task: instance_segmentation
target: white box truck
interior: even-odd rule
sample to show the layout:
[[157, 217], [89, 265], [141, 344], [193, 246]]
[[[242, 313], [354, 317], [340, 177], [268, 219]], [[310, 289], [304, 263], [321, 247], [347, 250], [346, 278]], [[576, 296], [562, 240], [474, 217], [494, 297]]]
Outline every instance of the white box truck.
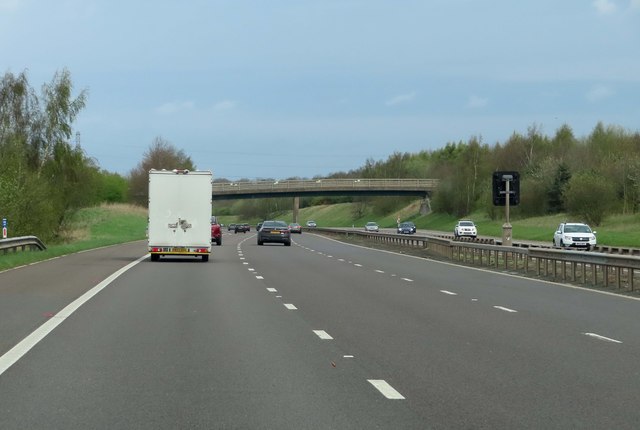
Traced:
[[151, 169], [149, 174], [148, 235], [148, 251], [151, 256], [151, 261], [159, 261], [160, 256], [174, 255], [202, 257], [202, 261], [207, 262], [211, 251], [211, 231], [210, 222], [212, 211], [212, 175], [211, 171], [165, 170], [159, 170]]

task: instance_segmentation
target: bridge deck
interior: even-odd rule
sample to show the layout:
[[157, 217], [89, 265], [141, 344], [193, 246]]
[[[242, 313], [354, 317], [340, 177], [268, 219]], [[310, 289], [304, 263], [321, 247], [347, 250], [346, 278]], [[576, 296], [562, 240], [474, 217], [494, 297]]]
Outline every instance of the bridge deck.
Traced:
[[270, 197], [328, 195], [406, 195], [429, 196], [437, 187], [438, 179], [319, 179], [312, 180], [257, 181], [230, 183], [214, 183], [212, 191], [213, 200]]

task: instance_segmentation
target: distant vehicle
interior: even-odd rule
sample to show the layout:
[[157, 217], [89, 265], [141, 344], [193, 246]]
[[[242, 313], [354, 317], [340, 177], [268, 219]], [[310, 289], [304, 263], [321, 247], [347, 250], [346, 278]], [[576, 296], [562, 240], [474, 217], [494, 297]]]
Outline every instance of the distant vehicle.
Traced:
[[477, 237], [477, 229], [473, 221], [469, 220], [459, 220], [454, 229], [454, 234], [455, 238], [458, 238], [464, 236], [475, 238]]
[[367, 222], [364, 227], [365, 231], [370, 232], [379, 232], [379, 227], [377, 223], [375, 222]]
[[311, 220], [310, 220], [306, 222], [306, 226], [310, 228], [314, 228], [318, 226], [317, 225], [315, 221]]
[[241, 223], [243, 224], [235, 224], [235, 233], [236, 233], [240, 232], [245, 233], [250, 231], [250, 227], [249, 224], [245, 223]]
[[211, 244], [215, 243], [219, 246], [221, 246], [222, 242], [222, 240], [221, 225], [217, 222], [217, 218], [213, 215], [211, 218]]
[[262, 223], [262, 226], [257, 235], [257, 244], [261, 246], [265, 243], [270, 242], [282, 243], [286, 246], [291, 246], [291, 233], [287, 225], [284, 221], [272, 220], [267, 220]]
[[300, 224], [296, 223], [290, 223], [288, 226], [289, 229], [291, 233], [295, 233], [302, 234], [302, 227]]
[[151, 169], [149, 173], [148, 242], [148, 251], [151, 257], [151, 261], [159, 261], [161, 256], [173, 255], [202, 257], [202, 261], [208, 262], [211, 251], [211, 229], [210, 225], [212, 209], [211, 194], [212, 173], [210, 171], [168, 170], [159, 170]]
[[232, 223], [230, 223], [227, 228], [228, 231], [235, 231], [235, 228], [236, 224]]
[[412, 234], [416, 233], [416, 227], [414, 223], [412, 222], [403, 222], [399, 224], [397, 228], [397, 232], [400, 234]]
[[553, 241], [553, 245], [559, 247], [567, 247], [584, 248], [588, 250], [596, 246], [597, 241], [596, 236], [596, 231], [592, 231], [588, 225], [583, 223], [561, 223], [554, 234]]

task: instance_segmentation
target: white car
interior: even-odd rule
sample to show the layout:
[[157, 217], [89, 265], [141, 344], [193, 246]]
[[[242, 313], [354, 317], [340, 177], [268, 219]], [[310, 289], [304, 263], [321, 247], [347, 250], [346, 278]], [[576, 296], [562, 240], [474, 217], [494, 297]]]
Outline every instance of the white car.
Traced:
[[473, 221], [467, 220], [459, 220], [454, 229], [454, 234], [455, 238], [458, 238], [464, 236], [475, 238], [477, 237], [477, 229]]
[[306, 226], [310, 228], [314, 228], [318, 226], [317, 225], [315, 221], [311, 220], [310, 220], [306, 222]]
[[596, 231], [592, 231], [588, 225], [583, 223], [561, 223], [554, 234], [553, 241], [553, 245], [557, 247], [567, 247], [584, 248], [588, 250], [596, 246]]
[[379, 227], [377, 223], [373, 222], [367, 222], [365, 225], [365, 231], [370, 232], [379, 232]]

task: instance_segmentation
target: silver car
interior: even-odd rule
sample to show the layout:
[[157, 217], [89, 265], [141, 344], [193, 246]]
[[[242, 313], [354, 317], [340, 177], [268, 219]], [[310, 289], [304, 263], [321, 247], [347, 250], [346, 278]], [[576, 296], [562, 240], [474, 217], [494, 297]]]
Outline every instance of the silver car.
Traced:
[[379, 227], [377, 223], [375, 222], [367, 222], [365, 225], [365, 231], [370, 232], [379, 232]]

